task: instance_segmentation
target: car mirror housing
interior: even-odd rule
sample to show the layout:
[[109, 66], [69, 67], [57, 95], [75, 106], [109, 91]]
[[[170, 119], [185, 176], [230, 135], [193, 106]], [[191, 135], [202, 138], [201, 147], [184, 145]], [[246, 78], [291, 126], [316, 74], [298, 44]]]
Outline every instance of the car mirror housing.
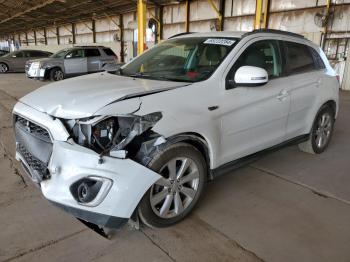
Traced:
[[260, 86], [266, 84], [268, 81], [268, 74], [266, 70], [262, 68], [253, 66], [241, 66], [236, 72], [234, 76], [234, 81], [235, 87], [243, 86], [247, 87], [251, 87]]

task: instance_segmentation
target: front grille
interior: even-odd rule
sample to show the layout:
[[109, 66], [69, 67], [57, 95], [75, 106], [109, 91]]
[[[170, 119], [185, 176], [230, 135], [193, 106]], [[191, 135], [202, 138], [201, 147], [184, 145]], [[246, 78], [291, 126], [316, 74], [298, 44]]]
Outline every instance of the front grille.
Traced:
[[40, 175], [42, 179], [46, 179], [50, 177], [50, 175], [46, 165], [38, 159], [35, 157], [28, 151], [26, 149], [24, 146], [18, 143], [17, 145], [17, 149], [18, 151], [24, 159], [31, 169], [32, 169], [38, 172]]
[[16, 115], [14, 117], [15, 124], [14, 122], [16, 141], [17, 147], [17, 151], [22, 157], [26, 165], [24, 165], [27, 169], [29, 168], [31, 170], [26, 170], [35, 182], [39, 182], [49, 178], [50, 174], [47, 167], [52, 153], [52, 149], [53, 145], [50, 136], [49, 132], [44, 128], [20, 116]]
[[51, 140], [49, 132], [45, 129], [38, 125], [26, 119], [19, 116], [17, 116], [16, 122], [19, 124], [25, 129], [32, 134], [48, 142], [51, 142]]

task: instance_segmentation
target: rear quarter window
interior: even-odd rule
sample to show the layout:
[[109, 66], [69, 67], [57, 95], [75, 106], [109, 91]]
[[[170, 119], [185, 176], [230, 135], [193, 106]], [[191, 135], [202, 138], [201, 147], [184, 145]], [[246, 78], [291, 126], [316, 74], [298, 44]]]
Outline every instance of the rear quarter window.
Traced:
[[106, 55], [109, 56], [116, 56], [116, 54], [109, 48], [104, 48], [103, 50]]
[[324, 69], [325, 67], [324, 61], [322, 59], [319, 54], [314, 48], [311, 47], [309, 48], [312, 54], [314, 61], [316, 69]]
[[316, 69], [315, 63], [309, 47], [303, 44], [296, 43], [292, 42], [285, 42], [287, 54], [287, 67], [290, 75], [291, 74], [295, 74], [307, 72]]

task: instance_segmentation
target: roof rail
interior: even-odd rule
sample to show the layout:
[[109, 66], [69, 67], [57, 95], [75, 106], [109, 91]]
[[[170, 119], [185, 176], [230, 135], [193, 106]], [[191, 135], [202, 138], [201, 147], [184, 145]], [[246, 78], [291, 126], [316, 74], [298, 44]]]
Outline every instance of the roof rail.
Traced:
[[256, 29], [252, 31], [244, 34], [242, 37], [242, 38], [246, 36], [252, 35], [258, 33], [272, 33], [284, 35], [296, 37], [301, 38], [305, 38], [304, 36], [296, 33], [281, 30], [271, 29]]
[[182, 33], [176, 34], [168, 38], [169, 39], [170, 39], [180, 36], [189, 34], [193, 34], [195, 32], [186, 32]]

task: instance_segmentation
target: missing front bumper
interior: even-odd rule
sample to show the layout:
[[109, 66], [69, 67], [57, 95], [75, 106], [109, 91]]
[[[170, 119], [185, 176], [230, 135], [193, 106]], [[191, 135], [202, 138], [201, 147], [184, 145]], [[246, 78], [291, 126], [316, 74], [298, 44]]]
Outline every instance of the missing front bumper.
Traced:
[[[161, 176], [158, 174], [130, 159], [119, 159], [111, 157], [104, 157], [103, 165], [98, 163], [99, 155], [93, 151], [73, 143], [54, 141], [52, 153], [48, 166], [51, 178], [40, 182], [40, 187], [43, 194], [50, 202], [76, 217], [83, 220], [97, 225], [101, 227], [112, 228], [118, 228], [127, 222], [132, 215], [142, 197], [146, 192]], [[112, 185], [107, 194], [98, 205], [91, 206], [80, 203], [74, 197], [70, 189], [74, 183], [84, 178], [93, 176], [96, 177], [102, 177], [113, 181]], [[16, 153], [20, 156], [20, 152]]]

